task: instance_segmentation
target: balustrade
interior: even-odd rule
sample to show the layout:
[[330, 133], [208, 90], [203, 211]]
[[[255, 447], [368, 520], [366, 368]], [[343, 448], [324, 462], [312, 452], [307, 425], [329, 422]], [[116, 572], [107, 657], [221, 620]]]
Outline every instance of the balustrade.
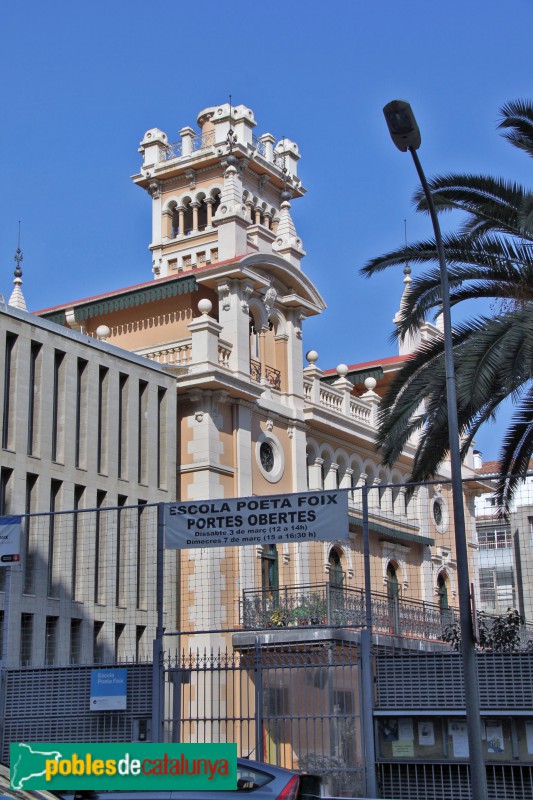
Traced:
[[[325, 583], [289, 586], [266, 590], [245, 590], [243, 594], [242, 623], [245, 628], [259, 628], [307, 626], [332, 626], [363, 627], [365, 623], [365, 597], [363, 588], [337, 587]], [[413, 638], [421, 638], [442, 641], [445, 627], [458, 621], [458, 609], [441, 609], [439, 605], [414, 599], [391, 598], [386, 594], [371, 592], [372, 623], [374, 631]]]
[[192, 360], [192, 339], [187, 339], [159, 346], [156, 350], [145, 348], [136, 351], [138, 355], [155, 361], [163, 365], [174, 366], [189, 366]]

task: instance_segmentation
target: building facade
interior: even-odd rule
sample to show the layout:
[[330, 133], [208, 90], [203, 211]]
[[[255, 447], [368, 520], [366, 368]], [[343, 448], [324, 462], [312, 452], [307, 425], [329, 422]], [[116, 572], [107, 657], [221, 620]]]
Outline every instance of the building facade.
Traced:
[[[39, 312], [40, 316], [93, 338], [102, 324], [110, 330], [109, 342], [156, 362], [174, 377], [178, 397], [175, 496], [187, 501], [314, 490], [340, 487], [350, 492], [350, 539], [333, 532], [327, 545], [256, 546], [231, 557], [221, 552], [181, 554], [182, 586], [185, 592], [179, 622], [180, 630], [194, 632], [243, 626], [245, 608], [264, 608], [263, 598], [282, 587], [326, 586], [337, 577], [346, 591], [362, 588], [361, 486], [368, 486], [372, 526], [371, 553], [374, 588], [396, 602], [401, 599], [447, 607], [458, 603], [447, 469], [443, 464], [442, 483], [408, 492], [405, 487], [415, 446], [408, 446], [393, 470], [381, 467], [374, 445], [379, 397], [416, 342], [403, 343], [401, 355], [369, 363], [321, 370], [315, 350], [304, 359], [301, 330], [306, 318], [325, 311], [325, 302], [302, 269], [303, 244], [291, 216], [291, 203], [306, 192], [298, 175], [299, 147], [288, 139], [277, 141], [269, 132], [256, 137], [254, 114], [248, 107], [224, 105], [204, 109], [198, 116], [199, 131], [182, 127], [178, 143], [171, 143], [160, 129], [149, 129], [141, 142], [142, 166], [132, 180], [149, 194], [152, 210], [152, 281]], [[467, 534], [473, 554], [476, 545], [472, 490], [467, 492]], [[221, 634], [211, 633], [193, 640], [213, 647], [226, 643]], [[437, 329], [427, 323], [420, 337], [430, 338]], [[469, 463], [464, 472], [476, 477]]]
[[[4, 361], [0, 374], [0, 396], [3, 400], [0, 482], [0, 514], [35, 515], [24, 518], [20, 567], [11, 567], [9, 593], [6, 601], [6, 569], [0, 571], [4, 601], [1, 619], [4, 662], [7, 666], [82, 663], [127, 655], [150, 657], [155, 628], [154, 607], [147, 588], [155, 582], [155, 563], [145, 556], [155, 513], [150, 504], [174, 498], [175, 477], [176, 396], [175, 381], [160, 365], [107, 343], [105, 327], [94, 337], [64, 328], [10, 305], [0, 305], [0, 346]], [[168, 609], [174, 619], [177, 601], [176, 577], [168, 575], [166, 587]]]

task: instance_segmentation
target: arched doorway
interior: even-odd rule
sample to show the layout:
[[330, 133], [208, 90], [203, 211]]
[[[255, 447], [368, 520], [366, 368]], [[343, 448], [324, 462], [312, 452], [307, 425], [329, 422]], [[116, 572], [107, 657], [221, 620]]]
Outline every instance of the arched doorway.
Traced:
[[330, 550], [328, 560], [329, 564], [328, 609], [328, 620], [334, 624], [345, 624], [346, 620], [344, 598], [344, 572], [342, 563], [341, 554], [337, 548], [334, 547]]
[[389, 611], [390, 625], [391, 633], [400, 634], [400, 612], [399, 607], [400, 593], [400, 589], [396, 567], [390, 561], [387, 567], [387, 598]]
[[447, 576], [443, 571], [438, 575], [437, 582], [437, 590], [441, 623], [443, 627], [449, 624], [453, 621], [453, 613], [449, 606]]

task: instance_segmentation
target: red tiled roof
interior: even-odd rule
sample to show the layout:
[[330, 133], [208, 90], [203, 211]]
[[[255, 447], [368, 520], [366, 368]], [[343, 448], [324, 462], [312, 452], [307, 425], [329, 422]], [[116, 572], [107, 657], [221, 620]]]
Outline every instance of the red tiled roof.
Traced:
[[[404, 355], [398, 355], [370, 361], [351, 365], [348, 368], [350, 372], [359, 371], [389, 365], [400, 364], [407, 360], [408, 356]], [[330, 369], [324, 370], [324, 375], [336, 373], [336, 368], [334, 369]]]
[[[500, 470], [500, 461], [485, 461], [481, 467], [475, 470], [476, 474], [481, 475], [490, 475], [499, 474]], [[531, 459], [529, 463], [529, 469], [533, 469], [533, 459]]]
[[230, 259], [212, 263], [178, 275], [166, 276], [162, 278], [154, 279], [142, 283], [113, 290], [97, 295], [68, 302], [52, 307], [33, 312], [35, 315], [45, 315], [60, 310], [99, 301], [105, 298], [135, 291], [181, 278], [194, 276], [196, 273], [205, 271], [241, 260], [245, 255], [240, 255]]

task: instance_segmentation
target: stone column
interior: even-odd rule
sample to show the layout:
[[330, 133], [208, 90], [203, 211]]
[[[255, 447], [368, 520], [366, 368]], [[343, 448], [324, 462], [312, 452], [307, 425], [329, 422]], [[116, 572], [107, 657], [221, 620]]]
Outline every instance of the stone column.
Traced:
[[319, 458], [316, 458], [314, 463], [308, 465], [309, 485], [309, 489], [310, 491], [322, 489], [322, 471], [323, 459]]
[[352, 481], [353, 469], [349, 468], [346, 468], [341, 478], [339, 485], [339, 489], [346, 489], [351, 490], [352, 486]]
[[193, 210], [193, 216], [192, 229], [193, 233], [198, 233], [198, 210], [201, 203], [194, 201], [189, 204]]
[[214, 198], [206, 198], [205, 201], [207, 208], [207, 227], [211, 227], [212, 225], [213, 206], [215, 202]]
[[265, 339], [268, 328], [262, 328], [259, 333], [259, 355], [261, 374], [261, 382], [264, 383], [266, 378], [266, 344]]
[[324, 488], [333, 490], [337, 489], [338, 475], [338, 464], [334, 462], [330, 464], [330, 467], [324, 479]]
[[162, 238], [172, 238], [172, 222], [173, 214], [170, 209], [166, 209], [162, 211]]
[[185, 235], [185, 212], [186, 210], [184, 206], [177, 206], [178, 215], [179, 235]]
[[193, 128], [186, 126], [179, 131], [179, 135], [181, 136], [182, 140], [182, 156], [190, 156], [193, 151], [193, 143], [195, 132]]
[[256, 208], [255, 211], [255, 225], [260, 225], [261, 223], [261, 210], [258, 208]]
[[218, 345], [219, 337], [222, 327], [219, 323], [208, 315], [212, 308], [211, 301], [204, 299], [198, 303], [199, 310], [202, 312], [202, 316], [193, 320], [187, 327], [191, 331], [192, 341], [192, 370], [218, 365]]

